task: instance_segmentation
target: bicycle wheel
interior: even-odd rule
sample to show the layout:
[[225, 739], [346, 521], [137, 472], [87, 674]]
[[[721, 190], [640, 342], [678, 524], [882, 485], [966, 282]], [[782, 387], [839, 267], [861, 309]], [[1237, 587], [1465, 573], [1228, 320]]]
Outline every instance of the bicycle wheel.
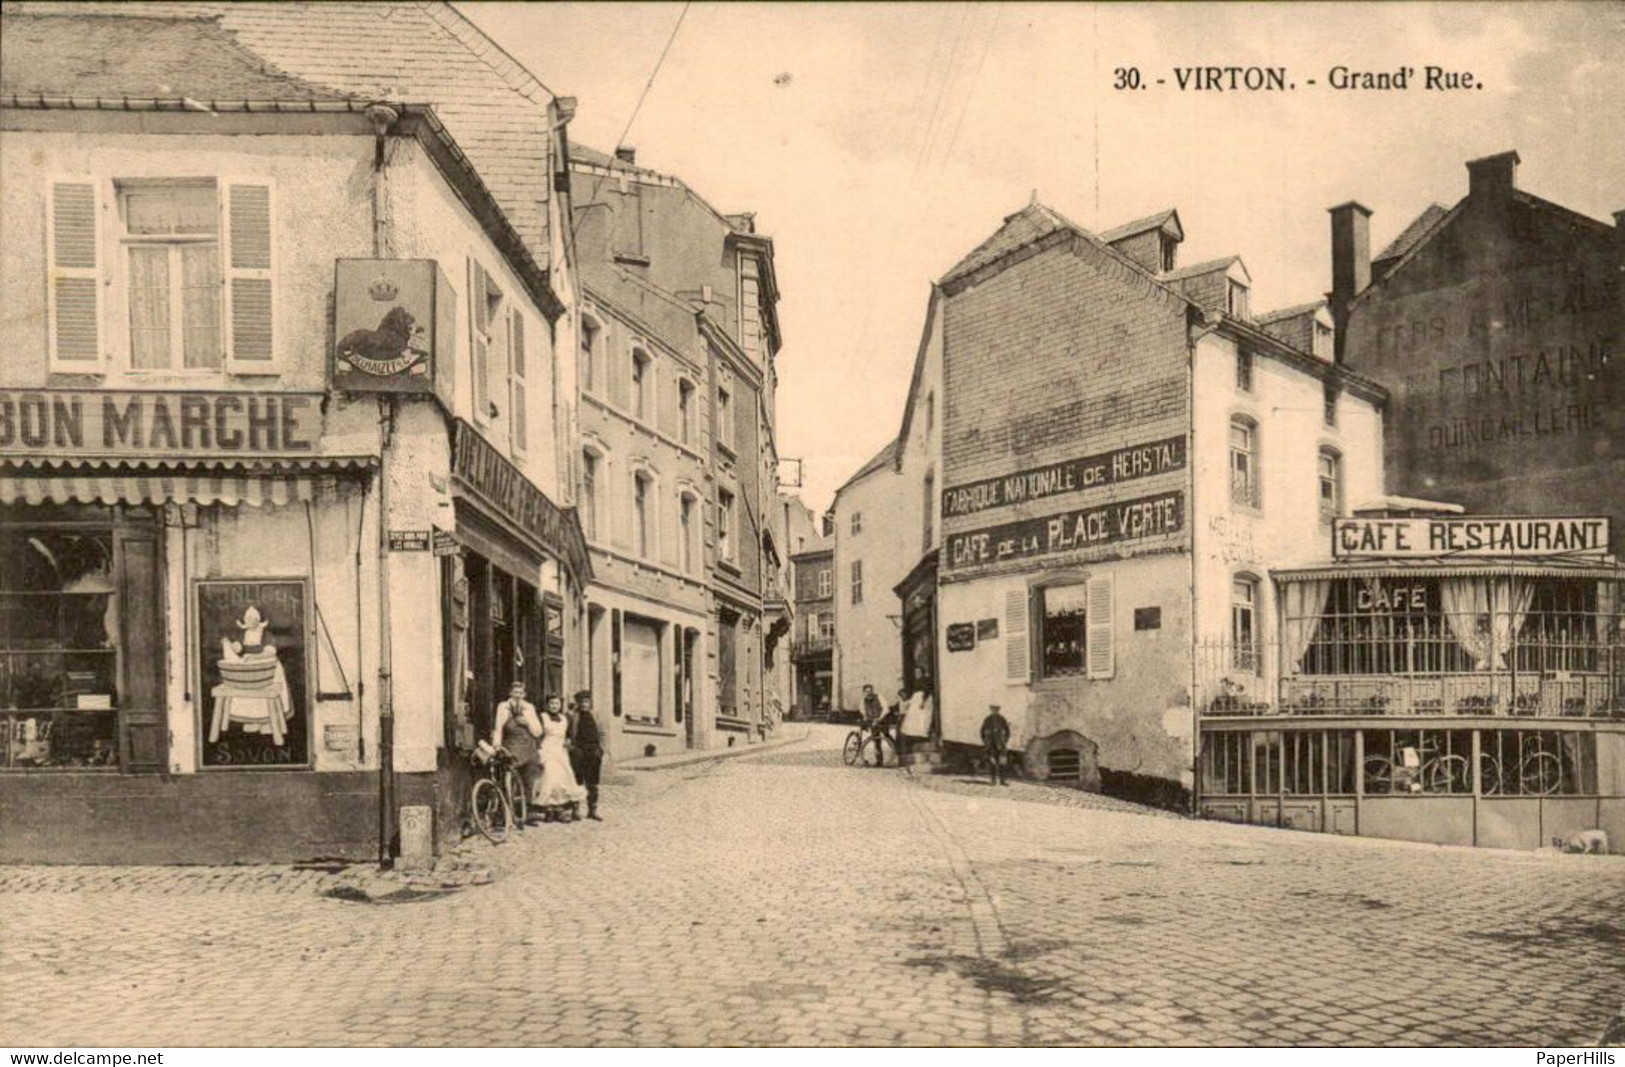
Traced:
[[1481, 754], [1480, 759], [1479, 771], [1481, 795], [1489, 796], [1502, 794], [1504, 787], [1501, 765], [1494, 755], [1486, 752]]
[[874, 734], [862, 744], [860, 754], [862, 762], [865, 767], [883, 766], [885, 761], [885, 747], [886, 741], [882, 735]]
[[1561, 785], [1562, 773], [1562, 764], [1557, 756], [1549, 752], [1535, 752], [1525, 758], [1520, 770], [1521, 791], [1526, 795], [1550, 795], [1556, 793]]
[[1424, 787], [1428, 793], [1462, 793], [1471, 791], [1471, 765], [1465, 757], [1458, 755], [1441, 756], [1429, 764], [1424, 780]]
[[846, 765], [851, 766], [857, 764], [864, 746], [864, 737], [862, 731], [854, 730], [847, 735], [843, 748], [843, 759]]
[[1393, 765], [1386, 757], [1378, 756], [1366, 757], [1364, 764], [1364, 792], [1384, 794], [1392, 792]]
[[528, 800], [523, 778], [515, 768], [509, 767], [504, 771], [505, 794], [509, 802], [509, 807], [515, 826], [522, 829], [525, 825], [528, 817]]
[[503, 843], [507, 838], [512, 817], [511, 805], [495, 782], [488, 778], [482, 778], [474, 784], [471, 795], [471, 810], [475, 826], [485, 837], [494, 843]]

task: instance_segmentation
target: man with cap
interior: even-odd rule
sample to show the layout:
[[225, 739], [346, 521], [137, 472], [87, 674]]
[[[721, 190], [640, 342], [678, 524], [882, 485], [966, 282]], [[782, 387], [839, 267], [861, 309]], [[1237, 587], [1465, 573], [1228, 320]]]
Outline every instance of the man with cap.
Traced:
[[603, 821], [598, 812], [600, 771], [602, 760], [602, 744], [600, 730], [593, 713], [591, 691], [583, 690], [575, 693], [571, 739], [571, 761], [578, 783], [587, 789], [588, 819], [596, 821]]

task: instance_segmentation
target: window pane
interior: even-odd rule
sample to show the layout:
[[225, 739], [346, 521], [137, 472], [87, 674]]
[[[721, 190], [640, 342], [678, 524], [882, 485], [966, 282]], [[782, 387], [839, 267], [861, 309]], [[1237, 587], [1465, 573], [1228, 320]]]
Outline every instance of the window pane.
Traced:
[[126, 229], [132, 235], [212, 234], [218, 232], [219, 218], [215, 188], [211, 186], [135, 188], [125, 191]]
[[183, 295], [184, 365], [189, 368], [213, 368], [220, 366], [221, 356], [219, 300], [220, 288], [219, 247], [213, 243], [180, 246]]
[[1046, 589], [1042, 593], [1043, 615], [1042, 649], [1043, 655], [1043, 671], [1046, 676], [1083, 674], [1086, 663], [1086, 585], [1080, 584]]
[[129, 250], [130, 273], [129, 286], [129, 306], [132, 354], [132, 366], [139, 369], [166, 368], [170, 363], [170, 335], [169, 250], [167, 246], [132, 246]]

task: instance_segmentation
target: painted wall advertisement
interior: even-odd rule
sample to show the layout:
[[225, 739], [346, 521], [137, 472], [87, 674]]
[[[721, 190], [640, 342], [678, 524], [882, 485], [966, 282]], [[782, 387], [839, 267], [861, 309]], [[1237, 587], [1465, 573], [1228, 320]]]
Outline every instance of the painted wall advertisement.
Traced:
[[998, 507], [1020, 504], [1051, 497], [1103, 487], [1183, 469], [1187, 461], [1186, 437], [1181, 435], [1116, 449], [1112, 451], [1054, 463], [947, 488], [942, 493], [942, 514], [944, 518], [963, 516]]
[[949, 535], [945, 543], [949, 570], [1052, 555], [1092, 547], [1171, 534], [1184, 529], [1184, 493], [1176, 490], [1144, 497], [1077, 509], [1055, 515], [1015, 521], [981, 529]]
[[310, 707], [307, 680], [307, 592], [304, 580], [270, 580], [262, 581], [198, 581], [195, 586], [197, 705], [201, 717], [202, 765], [209, 768], [234, 767], [304, 766], [309, 764]]

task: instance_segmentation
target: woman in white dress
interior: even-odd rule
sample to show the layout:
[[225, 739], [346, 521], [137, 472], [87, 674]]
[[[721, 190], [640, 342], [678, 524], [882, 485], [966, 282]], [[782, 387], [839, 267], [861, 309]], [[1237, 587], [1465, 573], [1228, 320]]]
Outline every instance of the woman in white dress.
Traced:
[[586, 797], [586, 790], [578, 784], [569, 759], [567, 741], [569, 722], [563, 711], [561, 697], [551, 695], [546, 698], [544, 712], [541, 717], [542, 733], [539, 751], [541, 774], [536, 793], [537, 803], [545, 820], [552, 821], [562, 817], [565, 809], [569, 809], [571, 822], [579, 818], [579, 805]]

